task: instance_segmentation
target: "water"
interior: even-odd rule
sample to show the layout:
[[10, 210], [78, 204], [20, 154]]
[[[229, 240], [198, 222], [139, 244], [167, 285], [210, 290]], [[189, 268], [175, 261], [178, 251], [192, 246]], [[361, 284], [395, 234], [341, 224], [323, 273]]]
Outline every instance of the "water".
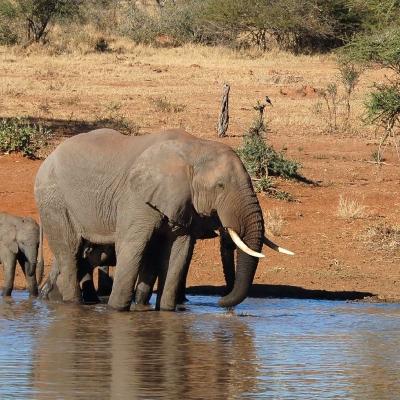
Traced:
[[91, 306], [78, 306], [45, 303], [38, 300], [29, 300], [24, 292], [13, 292], [13, 300], [0, 300], [0, 399], [285, 399], [398, 399], [400, 391], [400, 305], [350, 303], [335, 301], [285, 299], [248, 299], [233, 312], [229, 313], [218, 307], [216, 297], [191, 296], [187, 311], [173, 313], [149, 311], [124, 313], [112, 312], [103, 305]]

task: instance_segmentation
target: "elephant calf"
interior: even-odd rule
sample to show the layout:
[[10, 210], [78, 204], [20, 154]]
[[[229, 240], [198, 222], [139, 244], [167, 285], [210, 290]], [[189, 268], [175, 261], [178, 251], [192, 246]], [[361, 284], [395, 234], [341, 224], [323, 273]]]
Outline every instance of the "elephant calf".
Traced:
[[[115, 248], [113, 244], [94, 244], [84, 240], [82, 246], [78, 254], [78, 280], [80, 283], [83, 303], [97, 303], [100, 301], [98, 296], [109, 296], [112, 289], [112, 279], [108, 274], [108, 267], [116, 265]], [[62, 296], [60, 290], [60, 268], [54, 259], [50, 273], [46, 281], [41, 290], [40, 297], [44, 299], [55, 301], [62, 301]], [[95, 267], [99, 267], [98, 286], [97, 292], [94, 286], [93, 279], [93, 272]]]
[[[0, 213], [0, 261], [3, 265], [4, 269], [4, 281], [3, 296], [10, 296], [12, 292], [14, 283], [16, 263], [18, 261], [25, 275], [29, 292], [33, 296], [38, 296], [38, 285], [42, 279], [44, 267], [42, 246], [39, 247], [41, 231], [38, 224], [31, 218], [27, 217], [19, 217], [4, 213]], [[36, 276], [36, 266], [37, 272], [38, 280]]]

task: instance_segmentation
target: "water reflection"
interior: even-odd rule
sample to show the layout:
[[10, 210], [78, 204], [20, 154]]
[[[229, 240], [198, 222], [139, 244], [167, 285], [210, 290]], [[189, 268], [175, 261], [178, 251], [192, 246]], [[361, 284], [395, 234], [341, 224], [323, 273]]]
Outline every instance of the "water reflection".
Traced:
[[283, 299], [249, 299], [231, 315], [216, 307], [216, 298], [193, 297], [189, 311], [179, 313], [145, 312], [118, 313], [109, 311], [103, 305], [91, 306], [78, 306], [49, 304], [36, 300], [30, 300], [18, 293], [13, 300], [0, 300], [0, 398], [23, 399], [248, 399], [270, 398], [289, 399], [332, 399], [336, 398], [363, 399], [394, 399], [400, 390], [400, 305], [374, 305]]
[[53, 398], [57, 394], [60, 398], [81, 399], [92, 393], [97, 398], [125, 399], [130, 398], [163, 398], [170, 399], [193, 398], [210, 398], [219, 399], [234, 398], [245, 393], [253, 393], [257, 391], [256, 379], [258, 372], [252, 332], [249, 327], [238, 318], [225, 317], [213, 318], [209, 316], [152, 312], [124, 314], [98, 310], [94, 318], [93, 310], [80, 307], [60, 306], [63, 310], [57, 310], [57, 317], [39, 339], [36, 349], [34, 375], [34, 384], [38, 399]]

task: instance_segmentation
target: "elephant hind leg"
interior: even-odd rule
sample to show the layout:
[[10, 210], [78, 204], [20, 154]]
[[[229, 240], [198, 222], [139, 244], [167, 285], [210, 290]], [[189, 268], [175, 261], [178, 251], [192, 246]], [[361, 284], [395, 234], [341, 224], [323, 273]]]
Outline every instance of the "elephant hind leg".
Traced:
[[3, 289], [2, 296], [11, 296], [14, 284], [15, 273], [16, 263], [16, 255], [8, 251], [1, 255], [1, 259], [3, 264], [4, 270], [4, 285]]
[[165, 253], [167, 249], [166, 243], [168, 243], [168, 238], [166, 237], [154, 235], [147, 247], [144, 259], [140, 269], [137, 286], [135, 292], [135, 303], [138, 305], [148, 305], [150, 301], [157, 278], [163, 269], [162, 264], [166, 257]]
[[81, 239], [77, 233], [70, 218], [66, 207], [61, 199], [54, 200], [55, 195], [52, 202], [47, 202], [52, 206], [41, 207], [41, 220], [48, 239], [49, 245], [53, 253], [60, 272], [60, 276], [57, 280], [58, 285], [64, 301], [77, 302], [81, 302], [81, 293], [78, 278], [78, 269], [77, 260]]
[[186, 282], [186, 277], [192, 256], [194, 247], [194, 240], [189, 236], [179, 236], [173, 241], [168, 262], [168, 266], [164, 283], [162, 286], [162, 290], [160, 290], [158, 303], [161, 310], [167, 311], [171, 311], [175, 310], [178, 300], [179, 290], [183, 282]]

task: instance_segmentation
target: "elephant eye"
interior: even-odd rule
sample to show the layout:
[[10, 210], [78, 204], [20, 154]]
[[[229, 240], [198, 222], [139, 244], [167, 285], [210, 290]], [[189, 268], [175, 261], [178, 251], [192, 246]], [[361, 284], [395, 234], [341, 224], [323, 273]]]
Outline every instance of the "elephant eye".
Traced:
[[218, 188], [223, 189], [225, 188], [224, 184], [222, 182], [218, 182], [217, 185]]

